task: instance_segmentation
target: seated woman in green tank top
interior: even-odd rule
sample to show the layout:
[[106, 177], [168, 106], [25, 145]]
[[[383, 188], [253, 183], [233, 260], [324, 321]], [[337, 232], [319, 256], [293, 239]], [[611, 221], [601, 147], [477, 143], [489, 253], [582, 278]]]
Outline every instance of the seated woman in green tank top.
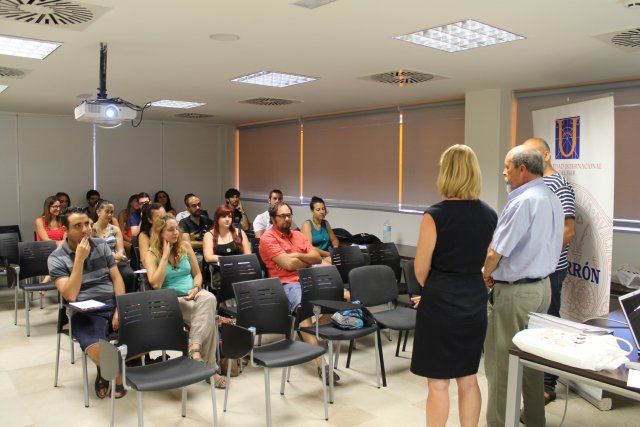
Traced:
[[[151, 230], [150, 241], [145, 263], [149, 283], [155, 289], [174, 289], [177, 295], [184, 322], [189, 326], [189, 356], [195, 360], [200, 360], [217, 371], [215, 352], [216, 348], [217, 326], [214, 322], [216, 303], [215, 296], [202, 288], [202, 275], [194, 252], [189, 243], [182, 240], [182, 234], [174, 217], [169, 213], [155, 218]], [[215, 386], [219, 388], [225, 388], [225, 378], [216, 374], [214, 378]]]
[[306, 221], [302, 224], [301, 231], [304, 235], [318, 251], [323, 258], [330, 263], [330, 258], [329, 247], [338, 248], [339, 242], [329, 224], [325, 219], [327, 212], [326, 206], [323, 199], [313, 195], [309, 206], [312, 213], [312, 219]]

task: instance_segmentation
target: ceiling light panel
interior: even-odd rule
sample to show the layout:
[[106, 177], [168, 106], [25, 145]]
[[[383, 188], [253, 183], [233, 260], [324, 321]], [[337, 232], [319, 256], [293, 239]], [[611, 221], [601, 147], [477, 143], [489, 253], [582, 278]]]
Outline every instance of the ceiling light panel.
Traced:
[[45, 58], [60, 46], [61, 46], [61, 43], [48, 41], [44, 41], [3, 35], [0, 35], [0, 54], [5, 55], [39, 59], [41, 60]]
[[317, 78], [308, 76], [299, 75], [270, 71], [260, 71], [255, 73], [235, 78], [230, 81], [234, 82], [245, 83], [274, 87], [285, 87], [310, 82], [318, 79]]
[[1, 93], [6, 89], [9, 87], [6, 85], [0, 85], [0, 93]]
[[206, 105], [205, 103], [192, 102], [188, 101], [166, 100], [160, 100], [152, 103], [151, 102], [151, 106], [157, 107], [176, 108], [184, 109], [188, 109], [201, 106]]
[[512, 33], [503, 30], [471, 19], [466, 20], [428, 29], [409, 34], [397, 36], [394, 38], [417, 44], [449, 52], [455, 52], [503, 43], [524, 39], [525, 37]]

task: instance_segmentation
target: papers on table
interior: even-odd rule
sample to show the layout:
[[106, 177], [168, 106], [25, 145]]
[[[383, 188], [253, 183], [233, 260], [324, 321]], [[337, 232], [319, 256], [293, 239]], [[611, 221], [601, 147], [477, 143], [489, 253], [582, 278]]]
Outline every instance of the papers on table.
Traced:
[[640, 370], [630, 369], [628, 371], [628, 375], [627, 386], [630, 387], [640, 389]]
[[597, 335], [601, 335], [612, 334], [614, 330], [584, 324], [575, 322], [565, 319], [543, 313], [530, 313], [528, 327], [529, 329], [538, 328], [548, 328], [561, 330], [570, 332]]
[[90, 300], [81, 301], [77, 302], [71, 302], [68, 304], [78, 309], [83, 311], [104, 308], [106, 307], [106, 304], [102, 303], [102, 302], [90, 299]]

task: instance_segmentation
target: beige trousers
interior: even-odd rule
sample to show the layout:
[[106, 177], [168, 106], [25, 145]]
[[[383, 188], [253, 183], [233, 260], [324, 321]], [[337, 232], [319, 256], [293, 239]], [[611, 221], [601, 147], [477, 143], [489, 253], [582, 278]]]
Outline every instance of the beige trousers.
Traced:
[[214, 316], [216, 307], [216, 299], [214, 295], [205, 290], [201, 290], [193, 300], [187, 300], [183, 297], [179, 297], [178, 299], [184, 322], [189, 326], [189, 344], [200, 344], [203, 362], [214, 369], [217, 369], [216, 362], [217, 325], [214, 320]]
[[[484, 347], [484, 365], [488, 384], [487, 423], [489, 427], [503, 427], [505, 422], [508, 368], [508, 349], [513, 346], [512, 339], [516, 333], [526, 328], [529, 312], [546, 313], [550, 304], [551, 291], [549, 278], [540, 281], [524, 284], [495, 284], [493, 292], [493, 304], [488, 305], [488, 324]], [[523, 374], [523, 398], [525, 410], [524, 417], [527, 427], [541, 427], [545, 426], [543, 373], [525, 368]]]

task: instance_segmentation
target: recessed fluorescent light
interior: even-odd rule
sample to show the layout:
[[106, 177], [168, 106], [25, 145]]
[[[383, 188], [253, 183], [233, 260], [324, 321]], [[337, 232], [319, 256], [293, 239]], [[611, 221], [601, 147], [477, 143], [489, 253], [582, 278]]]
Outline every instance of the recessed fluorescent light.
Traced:
[[61, 43], [48, 41], [44, 41], [3, 35], [0, 35], [0, 54], [14, 56], [39, 59], [44, 59], [51, 53], [61, 45]]
[[298, 84], [305, 83], [317, 80], [317, 78], [307, 76], [268, 71], [260, 71], [255, 73], [235, 78], [230, 81], [244, 83], [275, 87], [285, 87]]
[[524, 39], [525, 37], [496, 28], [471, 19], [466, 20], [428, 29], [405, 35], [396, 36], [395, 38], [417, 44], [449, 52], [454, 52]]
[[151, 102], [151, 106], [158, 107], [176, 108], [187, 109], [201, 106], [206, 105], [205, 103], [191, 102], [187, 101], [167, 100], [160, 100], [152, 103]]
[[0, 85], [0, 93], [1, 93], [6, 89], [9, 87], [6, 85]]
[[299, 0], [292, 4], [296, 5], [310, 9], [314, 9], [318, 7], [323, 6], [332, 2], [337, 1], [335, 0]]

